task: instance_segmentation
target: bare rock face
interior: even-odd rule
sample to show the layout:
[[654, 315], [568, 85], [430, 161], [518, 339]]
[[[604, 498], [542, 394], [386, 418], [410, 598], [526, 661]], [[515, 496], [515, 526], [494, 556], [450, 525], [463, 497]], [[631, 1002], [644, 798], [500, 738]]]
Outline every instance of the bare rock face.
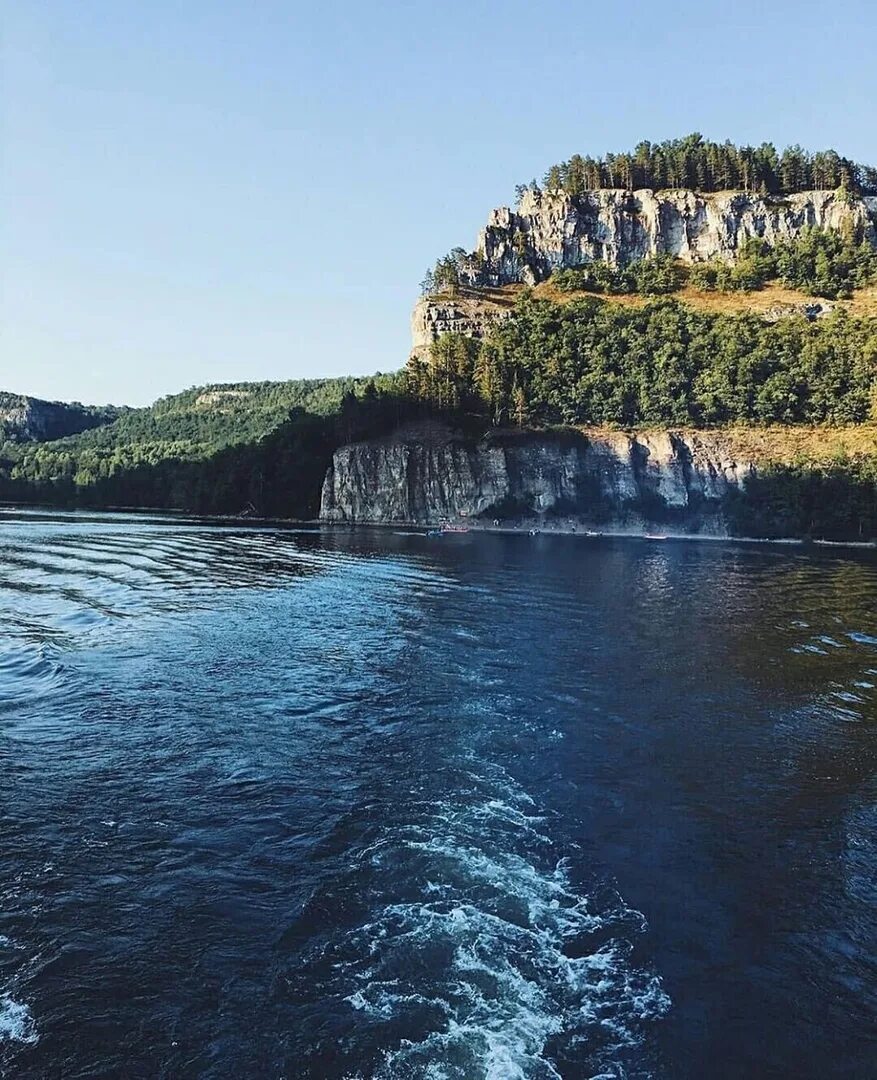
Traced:
[[430, 346], [439, 336], [449, 333], [459, 333], [465, 336], [480, 339], [496, 324], [511, 314], [511, 310], [492, 301], [487, 297], [476, 295], [462, 295], [454, 297], [422, 297], [415, 306], [411, 317], [412, 355], [425, 356], [429, 351]]
[[324, 481], [320, 517], [330, 522], [434, 524], [446, 519], [496, 519], [521, 523], [557, 519], [589, 526], [637, 531], [650, 524], [671, 521], [677, 530], [724, 535], [728, 532], [723, 507], [732, 491], [741, 489], [754, 470], [750, 463], [737, 461], [720, 436], [687, 435], [670, 431], [633, 436], [625, 433], [510, 435], [476, 441], [461, 439], [440, 428], [427, 433], [413, 429], [382, 439], [339, 448]]
[[739, 245], [748, 238], [761, 237], [772, 243], [797, 235], [808, 225], [831, 229], [850, 228], [877, 247], [877, 197], [846, 198], [833, 191], [811, 191], [782, 196], [761, 196], [740, 192], [702, 194], [686, 189], [657, 192], [646, 190], [595, 190], [574, 198], [557, 192], [526, 191], [516, 211], [504, 207], [493, 210], [478, 238], [476, 249], [463, 270], [463, 281], [469, 285], [496, 286], [514, 283], [533, 285], [548, 277], [552, 271], [602, 259], [614, 266], [657, 254], [669, 254], [691, 263], [717, 258], [732, 262]]
[[796, 316], [802, 316], [809, 321], [814, 321], [827, 317], [835, 309], [835, 305], [825, 300], [820, 300], [802, 304], [781, 304], [768, 308], [760, 314], [765, 321], [775, 322], [781, 319]]
[[75, 403], [50, 402], [26, 396], [0, 391], [0, 442], [7, 440], [14, 442], [41, 442], [60, 438], [112, 422], [125, 410], [110, 406], [102, 407], [90, 407]]

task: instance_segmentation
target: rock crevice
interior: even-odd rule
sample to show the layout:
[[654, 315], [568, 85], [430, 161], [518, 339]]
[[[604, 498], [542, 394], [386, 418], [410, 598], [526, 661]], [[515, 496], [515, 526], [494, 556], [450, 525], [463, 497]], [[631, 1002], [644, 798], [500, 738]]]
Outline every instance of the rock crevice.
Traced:
[[461, 266], [463, 283], [475, 286], [498, 286], [516, 283], [534, 285], [559, 268], [569, 268], [602, 258], [615, 267], [658, 254], [668, 254], [690, 263], [716, 258], [732, 262], [741, 244], [748, 238], [759, 237], [773, 243], [796, 236], [810, 226], [836, 230], [847, 229], [877, 246], [877, 197], [852, 197], [825, 190], [798, 193], [780, 197], [738, 192], [703, 194], [684, 189], [660, 192], [612, 190], [590, 191], [574, 198], [561, 193], [527, 190], [515, 211], [505, 207], [495, 209], [479, 235], [475, 250]]

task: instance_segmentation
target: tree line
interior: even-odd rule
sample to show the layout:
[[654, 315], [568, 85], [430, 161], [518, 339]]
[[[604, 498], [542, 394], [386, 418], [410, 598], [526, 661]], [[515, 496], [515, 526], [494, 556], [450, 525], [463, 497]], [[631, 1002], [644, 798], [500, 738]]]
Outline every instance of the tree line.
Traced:
[[550, 280], [561, 292], [575, 292], [580, 291], [611, 295], [637, 294], [648, 295], [662, 295], [678, 291], [688, 281], [689, 271], [679, 259], [665, 254], [659, 254], [635, 261], [625, 266], [613, 266], [604, 260], [595, 260], [580, 266], [557, 270], [552, 273]]
[[734, 264], [728, 264], [717, 260], [693, 265], [689, 278], [694, 285], [707, 290], [732, 291], [752, 291], [761, 288], [767, 281], [775, 279], [787, 286], [827, 299], [850, 299], [856, 290], [877, 281], [877, 251], [866, 241], [841, 232], [808, 227], [796, 237], [784, 239], [772, 246], [764, 240], [753, 238], [742, 244]]
[[[629, 190], [687, 188], [703, 192], [738, 190], [768, 194], [787, 194], [816, 189], [842, 189], [861, 194], [877, 194], [877, 168], [857, 163], [832, 150], [811, 153], [796, 144], [779, 152], [773, 143], [738, 146], [729, 141], [719, 143], [704, 139], [699, 132], [657, 143], [642, 140], [633, 151], [607, 154], [603, 157], [575, 155], [550, 167], [544, 175], [542, 186], [545, 190], [563, 192], [575, 198], [589, 190], [620, 188]], [[519, 185], [516, 191], [519, 198], [528, 189], [541, 189], [535, 180], [528, 185]]]
[[0, 445], [0, 500], [95, 506], [140, 506], [194, 510], [206, 513], [235, 513], [252, 505], [258, 512], [286, 516], [311, 516], [317, 512], [320, 482], [336, 445], [403, 420], [390, 390], [399, 378], [379, 375], [373, 378], [344, 378], [232, 384], [195, 388], [160, 400], [148, 408], [131, 410], [109, 426], [49, 442], [26, 444], [8, 441]]

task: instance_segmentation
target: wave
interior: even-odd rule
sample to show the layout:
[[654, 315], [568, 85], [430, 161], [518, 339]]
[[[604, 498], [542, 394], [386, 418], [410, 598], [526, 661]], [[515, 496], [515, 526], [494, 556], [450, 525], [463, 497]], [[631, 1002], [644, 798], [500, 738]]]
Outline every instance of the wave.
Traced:
[[641, 1045], [650, 1024], [664, 1015], [671, 1004], [657, 975], [633, 962], [634, 941], [647, 929], [645, 919], [608, 887], [581, 890], [574, 885], [569, 861], [559, 855], [530, 797], [501, 769], [467, 773], [465, 785], [403, 825], [386, 825], [363, 853], [352, 889], [377, 898], [391, 887], [414, 889], [417, 895], [376, 906], [373, 915], [324, 948], [308, 972], [324, 971], [322, 993], [342, 999], [360, 1018], [355, 1037], [384, 1048], [369, 1075], [377, 1080], [429, 1077], [433, 1080], [556, 1080], [565, 1057], [607, 1077], [624, 1075], [623, 1059]]
[[24, 1004], [16, 1001], [6, 994], [0, 997], [0, 1040], [28, 1044], [33, 1044], [39, 1041], [35, 1023], [28, 1007]]
[[68, 678], [68, 671], [58, 657], [56, 648], [50, 642], [35, 642], [19, 641], [0, 649], [0, 704], [22, 700], [34, 700], [54, 692], [63, 686]]

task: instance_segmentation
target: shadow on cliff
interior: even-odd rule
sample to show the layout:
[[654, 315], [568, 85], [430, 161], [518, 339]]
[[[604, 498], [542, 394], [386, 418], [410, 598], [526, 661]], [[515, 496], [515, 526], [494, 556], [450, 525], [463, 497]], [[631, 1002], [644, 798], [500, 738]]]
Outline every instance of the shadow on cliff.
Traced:
[[877, 538], [877, 461], [852, 460], [827, 466], [801, 465], [777, 466], [765, 469], [748, 479], [744, 491], [730, 493], [725, 512], [732, 535], [771, 538], [795, 538], [846, 541], [870, 541]]
[[192, 458], [169, 455], [159, 460], [114, 464], [110, 475], [98, 475], [87, 484], [76, 484], [71, 476], [55, 477], [48, 481], [0, 479], [0, 499], [11, 502], [72, 508], [137, 508], [180, 510], [201, 514], [246, 515], [309, 519], [318, 516], [323, 480], [337, 448], [348, 443], [384, 436], [403, 426], [424, 420], [441, 421], [468, 437], [477, 438], [484, 430], [484, 421], [478, 417], [446, 412], [401, 394], [374, 391], [358, 396], [346, 394], [337, 411], [325, 416], [294, 408], [283, 423], [257, 440], [224, 447], [207, 456]]
[[[576, 429], [491, 429], [483, 416], [473, 412], [447, 411], [398, 393], [371, 391], [360, 396], [346, 395], [335, 413], [320, 415], [295, 408], [281, 425], [257, 440], [225, 447], [208, 456], [194, 459], [169, 456], [154, 462], [115, 465], [110, 475], [96, 477], [88, 485], [76, 485], [70, 475], [45, 482], [0, 480], [0, 498], [13, 502], [70, 507], [166, 509], [211, 514], [310, 519], [318, 517], [323, 481], [337, 448], [350, 443], [389, 437], [403, 428], [415, 440], [430, 433], [472, 446], [485, 437], [492, 444], [523, 447], [544, 445], [547, 440], [566, 448], [587, 446], [588, 437]], [[743, 490], [730, 490], [721, 508], [730, 533], [737, 536], [867, 541], [877, 538], [877, 462], [857, 459], [822, 466], [803, 464], [765, 468], [748, 479]], [[625, 504], [625, 514], [678, 531], [699, 532], [700, 524], [717, 510], [716, 503], [696, 499], [684, 509], [668, 506], [658, 492], [643, 486], [639, 499]], [[595, 475], [582, 473], [572, 500], [556, 502], [548, 516], [555, 518], [586, 516], [593, 523], [618, 521], [619, 507], [606, 498]], [[485, 517], [505, 519], [533, 517], [532, 505], [510, 499], [492, 506]]]

